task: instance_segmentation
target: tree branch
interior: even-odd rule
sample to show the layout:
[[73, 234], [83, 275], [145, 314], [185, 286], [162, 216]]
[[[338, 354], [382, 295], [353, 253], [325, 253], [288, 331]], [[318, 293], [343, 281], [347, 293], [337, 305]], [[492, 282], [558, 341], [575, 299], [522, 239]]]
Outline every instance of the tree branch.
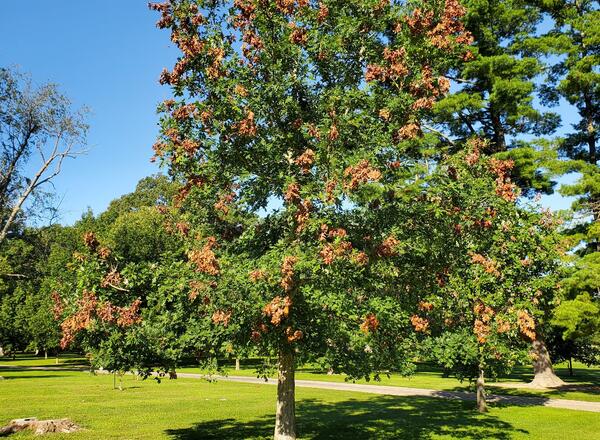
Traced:
[[4, 277], [19, 278], [28, 278], [28, 276], [23, 274], [20, 274], [8, 273], [6, 274], [0, 274], [0, 276]]
[[[45, 160], [39, 170], [31, 180], [28, 185], [19, 198], [17, 202], [13, 207], [9, 216], [0, 232], [0, 244], [4, 241], [10, 227], [14, 222], [17, 215], [21, 210], [24, 203], [31, 193], [37, 188], [52, 179], [60, 173], [64, 159], [68, 157], [74, 158], [76, 156], [83, 153], [83, 151], [72, 152], [73, 143], [69, 141], [63, 151], [59, 152], [60, 141], [64, 133], [58, 133], [51, 153], [47, 160]], [[49, 175], [44, 178], [44, 175], [51, 165], [56, 162], [55, 170]]]
[[446, 135], [438, 130], [426, 124], [421, 124], [422, 127], [436, 134], [442, 138], [451, 145], [454, 146], [456, 145], [454, 141]]

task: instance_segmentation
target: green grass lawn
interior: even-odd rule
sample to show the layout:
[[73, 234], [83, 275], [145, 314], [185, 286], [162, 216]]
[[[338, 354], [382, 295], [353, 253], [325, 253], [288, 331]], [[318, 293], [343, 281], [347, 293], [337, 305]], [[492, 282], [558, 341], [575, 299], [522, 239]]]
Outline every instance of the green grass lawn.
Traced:
[[[560, 364], [555, 367], [557, 373], [569, 386], [565, 388], [548, 391], [494, 387], [494, 382], [488, 382], [487, 386], [490, 391], [497, 394], [531, 396], [591, 401], [600, 401], [600, 368], [591, 368], [575, 362], [573, 370], [573, 376], [569, 376], [569, 372], [566, 364]], [[420, 364], [416, 374], [410, 377], [404, 377], [394, 373], [390, 377], [382, 376], [380, 382], [372, 381], [368, 383], [377, 385], [385, 385], [442, 390], [473, 390], [473, 386], [466, 382], [461, 382], [452, 377], [443, 377], [441, 369], [430, 365]], [[347, 379], [345, 375], [340, 374], [328, 375], [324, 372], [314, 367], [307, 366], [299, 369], [296, 375], [297, 379], [343, 382]], [[0, 359], [0, 364], [10, 365], [37, 366], [45, 366], [56, 367], [55, 358], [46, 359], [29, 355], [18, 355], [15, 361], [5, 357]], [[257, 359], [242, 360], [242, 369], [238, 371], [233, 370], [234, 361], [228, 363], [228, 374], [233, 375], [256, 377]], [[532, 380], [532, 369], [528, 367], [517, 367], [511, 375], [500, 379], [503, 382], [528, 382]], [[59, 366], [66, 366], [87, 365], [87, 361], [80, 356], [71, 354], [61, 354], [59, 361]], [[179, 372], [202, 373], [198, 367], [190, 366], [178, 369]], [[361, 380], [355, 383], [367, 383]]]
[[[64, 371], [35, 371], [23, 369], [0, 369], [6, 380], [0, 381], [0, 425], [14, 418], [33, 416], [44, 419], [68, 417], [85, 428], [81, 433], [50, 435], [52, 439], [195, 439], [250, 439], [269, 438], [272, 434], [275, 391], [274, 386], [223, 382], [210, 383], [192, 379], [166, 380], [159, 384], [152, 380], [142, 381], [130, 376], [124, 378], [125, 391], [113, 390], [111, 376], [93, 376], [88, 373], [70, 371], [67, 363]], [[519, 407], [515, 406], [493, 407], [489, 414], [479, 415], [474, 409], [474, 403], [419, 397], [389, 397], [347, 392], [299, 388], [297, 392], [298, 428], [302, 439], [439, 439], [589, 439], [600, 438], [600, 417], [593, 413], [537, 407]], [[35, 438], [30, 434], [20, 433], [11, 438]]]

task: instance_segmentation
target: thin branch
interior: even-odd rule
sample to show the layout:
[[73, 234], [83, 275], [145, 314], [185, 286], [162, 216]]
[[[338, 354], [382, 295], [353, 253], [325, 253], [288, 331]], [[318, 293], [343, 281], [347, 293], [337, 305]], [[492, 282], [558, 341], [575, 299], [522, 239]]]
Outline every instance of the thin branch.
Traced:
[[456, 145], [454, 141], [446, 135], [443, 133], [426, 124], [421, 124], [422, 127], [436, 134], [442, 138], [446, 141], [451, 145], [454, 146]]
[[119, 291], [126, 292], [130, 292], [130, 290], [128, 289], [123, 288], [115, 285], [111, 283], [107, 283], [107, 285]]
[[472, 135], [476, 134], [476, 132], [472, 124], [462, 112], [460, 112], [458, 113], [460, 118], [467, 126]]
[[6, 273], [8, 274], [0, 274], [0, 276], [4, 277], [19, 278], [28, 278], [28, 276], [27, 275], [11, 273]]
[[463, 79], [461, 78], [454, 77], [448, 76], [446, 75], [447, 78], [456, 82], [460, 83], [464, 83], [472, 85], [476, 85], [476, 81]]

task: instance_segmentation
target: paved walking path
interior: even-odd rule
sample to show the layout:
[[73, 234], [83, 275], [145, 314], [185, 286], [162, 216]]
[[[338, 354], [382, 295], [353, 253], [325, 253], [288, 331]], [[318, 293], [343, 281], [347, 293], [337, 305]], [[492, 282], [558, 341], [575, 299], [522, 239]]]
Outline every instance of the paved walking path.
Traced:
[[[331, 382], [296, 379], [296, 387], [315, 388], [368, 393], [373, 394], [400, 396], [420, 396], [453, 399], [467, 401], [476, 401], [476, 396], [474, 392], [452, 391], [444, 391], [428, 389], [391, 386]], [[595, 412], [600, 412], [600, 402], [592, 402], [562, 399], [556, 399], [541, 397], [519, 396], [511, 396], [488, 394], [488, 402], [495, 402], [507, 404], [526, 406], [541, 406]], [[230, 376], [226, 377], [219, 377], [219, 380], [235, 382], [274, 385], [278, 384], [275, 379], [264, 380], [260, 378], [237, 376]], [[178, 377], [187, 378], [205, 378], [202, 374], [178, 373]]]
[[[318, 381], [296, 379], [296, 387], [302, 387], [368, 393], [373, 394], [399, 396], [420, 396], [468, 401], [476, 401], [476, 396], [474, 392], [452, 391], [444, 391], [428, 389], [391, 386]], [[538, 406], [594, 412], [600, 412], [600, 402], [594, 402], [526, 396], [512, 396], [489, 394], [487, 401], [522, 406]], [[265, 380], [261, 378], [238, 376], [217, 376], [218, 380], [233, 382], [269, 385], [276, 385], [277, 381], [273, 379]], [[50, 371], [60, 371], [68, 370], [89, 371], [89, 369], [77, 368], [76, 366], [70, 367], [51, 366], [45, 367], [0, 365], [0, 368], [13, 369], [24, 369]], [[205, 379], [207, 375], [191, 373], [177, 373], [177, 376], [182, 378]], [[101, 374], [109, 372], [96, 371]]]

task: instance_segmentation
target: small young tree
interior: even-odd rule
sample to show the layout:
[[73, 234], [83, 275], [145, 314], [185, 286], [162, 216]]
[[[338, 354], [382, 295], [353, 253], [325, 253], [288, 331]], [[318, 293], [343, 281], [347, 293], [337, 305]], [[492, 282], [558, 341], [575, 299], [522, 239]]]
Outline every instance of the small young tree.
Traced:
[[[353, 376], [367, 376], [387, 368], [408, 370], [412, 343], [405, 291], [425, 277], [426, 267], [402, 266], [412, 259], [403, 252], [397, 236], [402, 230], [399, 216], [423, 193], [421, 176], [428, 171], [420, 143], [412, 140], [420, 134], [419, 121], [450, 88], [445, 72], [458, 58], [466, 56], [470, 37], [459, 21], [465, 10], [454, 0], [404, 3], [384, 0], [337, 1], [285, 0], [270, 2], [256, 0], [214, 1], [174, 0], [150, 6], [162, 14], [158, 26], [171, 29], [171, 39], [183, 52], [173, 70], [162, 72], [161, 82], [172, 86], [174, 98], [162, 103], [162, 136], [155, 146], [156, 155], [187, 183], [179, 198], [189, 214], [189, 261], [197, 273], [192, 288], [203, 316], [211, 317], [212, 338], [240, 348], [252, 344], [277, 357], [279, 370], [275, 439], [295, 439], [294, 369], [297, 362], [317, 358]], [[420, 274], [407, 285], [408, 274]]]
[[[94, 218], [88, 216], [74, 226], [78, 230], [88, 230], [83, 234], [85, 246], [75, 250], [67, 263], [62, 265], [63, 271], [52, 277], [57, 315], [62, 322], [63, 335], [62, 346], [77, 344], [90, 354], [93, 365], [118, 373], [135, 370], [147, 377], [152, 371], [173, 372], [181, 357], [197, 348], [194, 337], [201, 329], [193, 313], [193, 305], [187, 296], [190, 271], [183, 262], [182, 237], [185, 230], [164, 204], [170, 197], [178, 185], [164, 176], [153, 176], [141, 180], [135, 191], [111, 202], [107, 211]], [[65, 273], [65, 265], [70, 269]]]
[[480, 156], [481, 141], [471, 141], [467, 154], [462, 154], [441, 165], [442, 178], [431, 182], [431, 192], [437, 195], [441, 205], [447, 207], [447, 266], [439, 276], [439, 287], [423, 299], [412, 321], [416, 329], [431, 337], [426, 346], [430, 356], [459, 378], [477, 379], [477, 401], [479, 411], [485, 411], [484, 376], [493, 377], [508, 371], [518, 362], [528, 361], [528, 347], [537, 341], [540, 333], [536, 326], [539, 316], [544, 316], [553, 307], [557, 282], [555, 269], [559, 258], [555, 250], [557, 242], [553, 231], [557, 222], [549, 213], [539, 214], [535, 209], [516, 205], [517, 187], [508, 178], [512, 162]]

